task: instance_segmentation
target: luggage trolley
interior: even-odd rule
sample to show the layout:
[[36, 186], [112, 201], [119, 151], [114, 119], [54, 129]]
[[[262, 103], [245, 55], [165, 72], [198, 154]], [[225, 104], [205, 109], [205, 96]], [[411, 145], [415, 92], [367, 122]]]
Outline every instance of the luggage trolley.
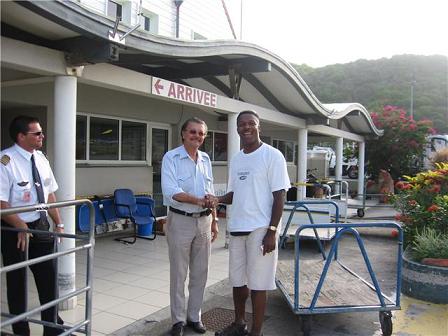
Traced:
[[361, 218], [365, 216], [365, 212], [366, 208], [393, 208], [393, 204], [384, 203], [380, 203], [379, 200], [382, 197], [388, 197], [389, 194], [381, 193], [373, 193], [367, 194], [367, 184], [365, 179], [364, 183], [363, 194], [358, 196], [358, 200], [360, 197], [361, 204], [358, 202], [353, 203], [348, 205], [349, 208], [357, 209], [357, 216]]
[[[379, 319], [383, 335], [388, 336], [392, 334], [392, 316], [391, 311], [400, 309], [401, 273], [401, 263], [403, 236], [402, 228], [396, 222], [377, 222], [375, 223], [340, 223], [306, 224], [299, 226], [295, 234], [295, 244], [294, 249], [280, 249], [276, 278], [277, 285], [293, 312], [302, 317], [302, 330], [304, 335], [310, 335], [311, 329], [311, 315], [316, 314], [379, 311]], [[379, 282], [371, 264], [364, 242], [357, 229], [362, 227], [393, 228], [398, 229], [396, 271], [387, 279], [394, 288], [395, 297], [388, 297], [382, 291]], [[340, 240], [344, 234], [352, 234], [361, 255], [360, 260], [366, 267], [370, 282], [359, 275], [343, 263], [338, 257], [341, 251]], [[303, 230], [316, 230], [314, 234], [321, 229], [328, 229], [335, 230], [335, 235], [328, 253], [323, 250], [320, 240], [316, 237], [321, 255], [314, 254], [310, 255], [300, 250], [301, 234]], [[305, 207], [309, 201], [298, 201], [293, 208]], [[286, 233], [286, 229], [280, 238], [279, 246], [281, 246]], [[336, 203], [332, 202], [336, 208]]]

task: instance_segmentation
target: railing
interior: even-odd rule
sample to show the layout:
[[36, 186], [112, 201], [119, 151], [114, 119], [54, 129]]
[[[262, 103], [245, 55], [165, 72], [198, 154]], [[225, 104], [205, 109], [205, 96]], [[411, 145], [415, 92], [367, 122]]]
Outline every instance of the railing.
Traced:
[[[1, 312], [3, 318], [0, 324], [0, 328], [3, 332], [5, 328], [17, 322], [24, 320], [29, 322], [64, 330], [60, 335], [64, 336], [69, 335], [76, 331], [90, 335], [92, 322], [92, 287], [93, 257], [95, 240], [94, 236], [95, 214], [91, 201], [85, 199], [80, 200], [66, 201], [45, 204], [38, 204], [33, 206], [19, 207], [4, 209], [0, 212], [2, 216], [34, 211], [46, 211], [49, 209], [88, 204], [90, 208], [90, 230], [88, 235], [84, 234], [80, 235], [42, 231], [41, 230], [21, 229], [10, 227], [2, 226], [1, 230], [39, 234], [46, 234], [54, 237], [54, 251], [57, 251], [57, 242], [58, 238], [74, 239], [86, 242], [77, 247], [28, 260], [28, 242], [26, 242], [24, 261], [0, 268], [0, 275], [12, 271], [23, 268], [27, 271], [28, 266], [40, 263], [84, 250], [88, 250], [86, 281], [86, 286], [59, 297], [56, 285], [56, 299], [34, 308], [30, 310], [25, 309], [25, 312], [19, 315], [13, 315]], [[67, 326], [31, 318], [34, 315], [42, 311], [57, 305], [62, 302], [79, 295], [86, 293], [85, 318], [83, 321], [77, 323], [73, 326]], [[27, 273], [25, 273], [25, 295], [26, 303], [28, 300], [27, 296], [28, 288]], [[56, 267], [55, 278], [55, 282], [57, 285], [57, 269]]]

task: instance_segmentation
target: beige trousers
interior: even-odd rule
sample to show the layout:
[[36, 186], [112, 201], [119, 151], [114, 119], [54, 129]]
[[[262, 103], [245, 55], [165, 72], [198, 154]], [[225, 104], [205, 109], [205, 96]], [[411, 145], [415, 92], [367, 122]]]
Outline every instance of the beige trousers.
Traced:
[[[201, 309], [208, 273], [208, 269], [211, 247], [211, 222], [212, 216], [205, 216], [198, 218], [193, 218], [171, 212], [167, 216], [166, 233], [169, 250], [170, 270], [170, 302], [172, 323], [183, 322], [187, 320], [195, 322], [200, 321]], [[189, 294], [187, 310], [185, 308], [185, 280], [189, 270], [189, 281], [188, 290]]]

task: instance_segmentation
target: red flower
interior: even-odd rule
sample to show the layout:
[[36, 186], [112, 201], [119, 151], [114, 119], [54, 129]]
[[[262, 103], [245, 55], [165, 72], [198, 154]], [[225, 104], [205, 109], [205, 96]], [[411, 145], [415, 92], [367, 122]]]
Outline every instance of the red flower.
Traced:
[[411, 200], [407, 203], [411, 206], [416, 206], [418, 204], [416, 200]]
[[409, 126], [409, 130], [414, 131], [417, 127], [415, 123], [411, 123]]
[[441, 189], [441, 185], [439, 184], [434, 184], [428, 191], [432, 193], [439, 193]]
[[411, 188], [411, 185], [409, 183], [402, 181], [398, 181], [395, 185], [395, 187], [399, 190], [406, 190]]
[[434, 204], [433, 204], [429, 207], [428, 207], [427, 211], [430, 212], [435, 212], [439, 210], [440, 209], [439, 206], [438, 206]]

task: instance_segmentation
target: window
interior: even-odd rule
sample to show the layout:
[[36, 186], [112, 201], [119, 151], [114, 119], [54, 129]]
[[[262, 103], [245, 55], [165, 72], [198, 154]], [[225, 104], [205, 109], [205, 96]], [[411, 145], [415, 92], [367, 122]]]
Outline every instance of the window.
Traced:
[[122, 121], [121, 159], [129, 161], [141, 161], [146, 159], [146, 124], [136, 122]]
[[119, 136], [118, 132], [119, 126], [119, 121], [111, 119], [91, 117], [90, 120], [89, 159], [92, 160], [119, 160]]
[[84, 115], [77, 115], [76, 142], [76, 160], [81, 161], [115, 161], [138, 162], [147, 162], [147, 131], [148, 127], [147, 123], [121, 119]]
[[79, 160], [86, 160], [86, 156], [87, 134], [87, 117], [85, 116], [78, 115], [76, 118], [76, 159]]
[[290, 163], [294, 163], [294, 155], [295, 143], [292, 141], [287, 141], [273, 139], [273, 147], [277, 148], [284, 155], [286, 162]]
[[143, 9], [140, 21], [141, 25], [141, 29], [151, 33], [156, 34], [158, 33], [158, 24], [159, 18], [158, 20], [158, 15], [145, 9]]
[[107, 2], [107, 16], [109, 16], [115, 18], [119, 17], [121, 22], [122, 14], [122, 5], [113, 1], [109, 0]]
[[151, 21], [149, 17], [143, 15], [142, 20], [143, 18], [144, 23], [143, 25], [143, 29], [149, 32], [151, 31]]
[[200, 149], [208, 154], [212, 162], [213, 161], [227, 161], [227, 134], [222, 132], [210, 131], [209, 130], [203, 144]]

